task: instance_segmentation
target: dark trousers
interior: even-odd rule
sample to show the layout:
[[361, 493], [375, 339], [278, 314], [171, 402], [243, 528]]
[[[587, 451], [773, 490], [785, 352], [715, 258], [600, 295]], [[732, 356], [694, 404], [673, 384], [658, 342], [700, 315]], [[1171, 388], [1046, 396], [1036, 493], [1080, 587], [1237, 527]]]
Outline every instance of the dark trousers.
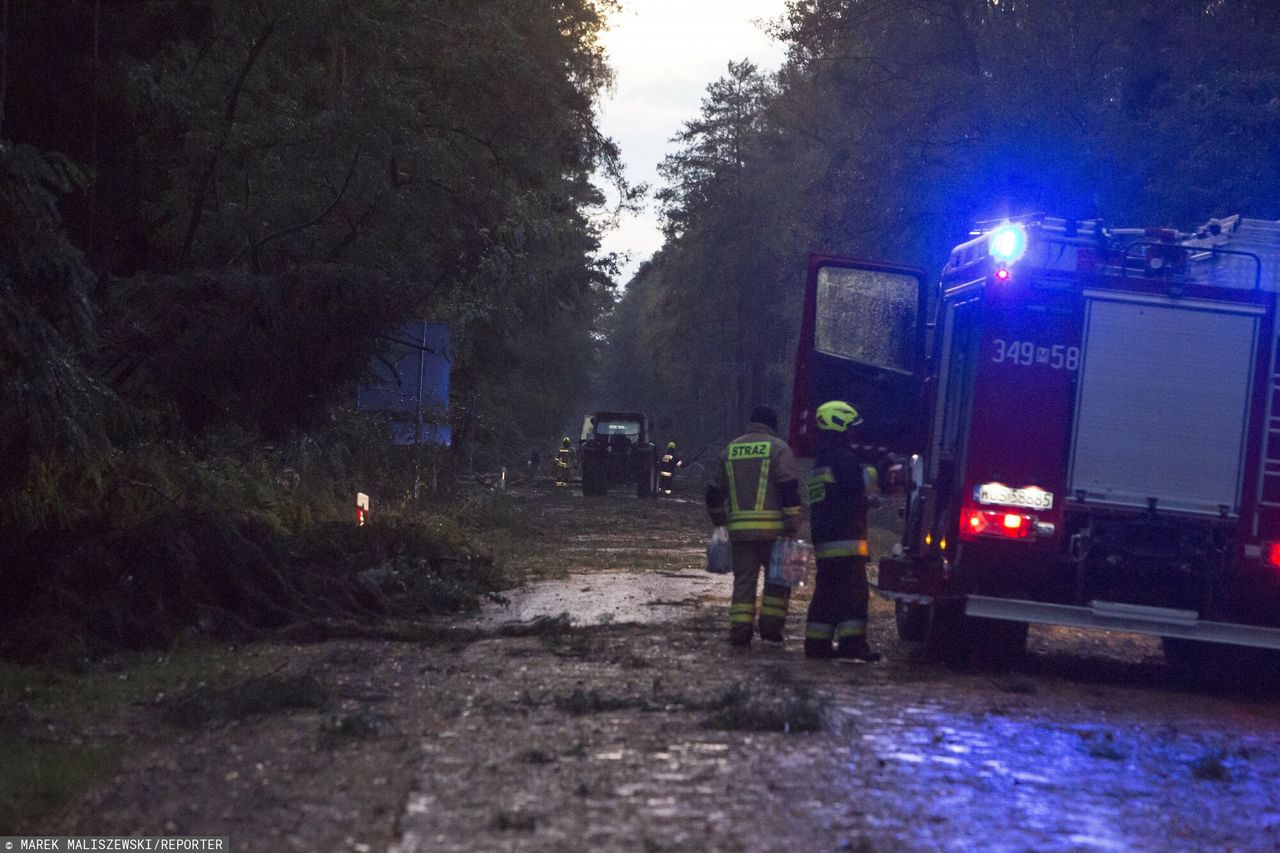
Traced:
[[674, 478], [674, 470], [669, 471], [663, 470], [659, 470], [658, 479], [658, 488], [665, 494], [670, 494], [673, 488]]
[[[734, 582], [730, 612], [731, 638], [741, 640], [751, 638], [755, 621], [757, 587], [762, 569], [767, 567], [775, 540], [731, 542]], [[759, 633], [762, 638], [778, 639], [782, 637], [791, 590], [789, 586], [764, 583], [759, 618]]]
[[806, 640], [821, 641], [841, 640], [852, 637], [865, 637], [869, 602], [869, 590], [866, 572], [867, 558], [850, 556], [823, 558], [816, 560], [815, 587], [808, 611], [805, 636]]

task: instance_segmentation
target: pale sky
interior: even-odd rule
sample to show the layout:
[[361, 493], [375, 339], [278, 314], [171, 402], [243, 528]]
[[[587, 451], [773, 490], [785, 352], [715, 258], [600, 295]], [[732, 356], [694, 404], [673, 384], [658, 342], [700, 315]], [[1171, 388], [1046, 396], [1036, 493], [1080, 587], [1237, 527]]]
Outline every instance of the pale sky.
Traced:
[[[781, 67], [785, 51], [782, 45], [771, 40], [755, 22], [780, 16], [785, 10], [785, 0], [622, 0], [624, 10], [612, 16], [604, 41], [616, 79], [616, 91], [603, 102], [601, 128], [620, 145], [628, 179], [634, 183], [646, 182], [655, 190], [661, 185], [656, 166], [674, 148], [668, 140], [680, 130], [684, 122], [697, 117], [707, 85], [727, 73], [727, 62], [748, 58], [767, 72]], [[632, 256], [618, 279], [624, 285], [642, 262], [663, 244], [656, 203], [651, 199], [641, 215], [627, 218], [603, 239], [603, 251], [628, 251]]]

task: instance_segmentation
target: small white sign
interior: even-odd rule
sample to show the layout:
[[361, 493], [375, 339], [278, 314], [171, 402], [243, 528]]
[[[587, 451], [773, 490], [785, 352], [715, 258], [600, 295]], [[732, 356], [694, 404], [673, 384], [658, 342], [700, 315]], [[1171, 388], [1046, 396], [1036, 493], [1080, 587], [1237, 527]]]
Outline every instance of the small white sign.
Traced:
[[1052, 509], [1054, 500], [1053, 494], [1034, 486], [1014, 489], [1003, 484], [994, 482], [978, 485], [975, 489], [975, 498], [978, 503], [1042, 510]]

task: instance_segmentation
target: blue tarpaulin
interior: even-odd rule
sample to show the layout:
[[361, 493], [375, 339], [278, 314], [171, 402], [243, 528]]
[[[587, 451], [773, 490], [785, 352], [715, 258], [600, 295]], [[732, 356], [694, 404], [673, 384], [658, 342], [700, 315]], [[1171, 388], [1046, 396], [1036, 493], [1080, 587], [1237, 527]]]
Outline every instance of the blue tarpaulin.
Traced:
[[427, 444], [450, 446], [451, 430], [448, 415], [448, 397], [452, 356], [449, 328], [446, 324], [418, 321], [406, 325], [387, 337], [383, 360], [375, 359], [371, 369], [372, 377], [367, 384], [357, 390], [356, 407], [360, 411], [382, 412], [390, 414], [394, 441], [398, 445]]

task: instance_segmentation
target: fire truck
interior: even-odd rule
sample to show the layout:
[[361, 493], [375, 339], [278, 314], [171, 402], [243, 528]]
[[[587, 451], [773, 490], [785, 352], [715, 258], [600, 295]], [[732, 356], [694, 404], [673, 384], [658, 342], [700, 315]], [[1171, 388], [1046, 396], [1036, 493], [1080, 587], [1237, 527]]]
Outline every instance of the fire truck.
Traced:
[[869, 460], [890, 452], [910, 460], [902, 542], [879, 559], [878, 591], [895, 602], [898, 634], [944, 657], [1009, 661], [1024, 650], [1029, 622], [1159, 635], [1171, 664], [1196, 666], [1228, 647], [1280, 648], [1280, 222], [1231, 217], [1212, 221], [1192, 234], [1165, 228], [1108, 228], [1103, 223], [1038, 215], [982, 224], [951, 253], [936, 285], [915, 268], [822, 255], [809, 259], [789, 440], [801, 455], [811, 455], [815, 438], [813, 410], [827, 399], [846, 399], [866, 415], [858, 437]]

